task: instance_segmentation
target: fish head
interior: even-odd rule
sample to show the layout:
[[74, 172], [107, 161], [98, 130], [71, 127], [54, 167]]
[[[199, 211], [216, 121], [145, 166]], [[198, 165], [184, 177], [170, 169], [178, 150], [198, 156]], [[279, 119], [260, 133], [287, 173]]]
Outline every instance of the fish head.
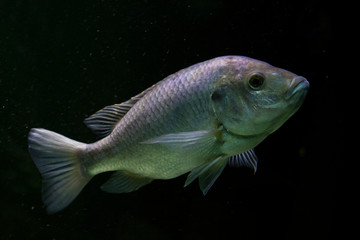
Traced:
[[274, 67], [264, 62], [248, 58], [239, 58], [241, 59], [232, 60], [228, 65], [226, 73], [222, 75], [216, 85], [212, 96], [213, 108], [218, 119], [225, 128], [231, 133], [244, 136], [267, 135], [275, 131], [289, 118], [297, 111], [303, 102], [309, 87], [308, 81], [303, 77], [297, 75], [286, 70]]

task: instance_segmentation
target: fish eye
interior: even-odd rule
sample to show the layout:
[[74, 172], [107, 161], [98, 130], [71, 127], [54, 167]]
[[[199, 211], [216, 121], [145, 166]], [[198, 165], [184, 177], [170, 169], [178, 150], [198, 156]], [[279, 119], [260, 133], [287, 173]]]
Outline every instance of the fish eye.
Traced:
[[248, 83], [251, 89], [256, 90], [254, 91], [260, 90], [263, 86], [265, 81], [265, 77], [260, 73], [253, 73], [250, 77]]

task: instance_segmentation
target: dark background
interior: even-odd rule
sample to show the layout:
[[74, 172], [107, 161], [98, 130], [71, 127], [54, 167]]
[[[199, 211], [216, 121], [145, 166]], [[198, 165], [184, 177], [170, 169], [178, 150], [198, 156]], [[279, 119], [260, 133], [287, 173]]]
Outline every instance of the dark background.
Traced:
[[[332, 72], [332, 39], [335, 34], [334, 19], [327, 1], [199, 1], [75, 0], [71, 1], [25, 0], [0, 1], [0, 235], [0, 239], [226, 239], [329, 239], [333, 234], [333, 213], [337, 208], [335, 198], [336, 184], [336, 168], [342, 165], [340, 155], [342, 148], [342, 125], [335, 95], [335, 81]], [[258, 171], [254, 176], [251, 169], [226, 169], [205, 198], [195, 183], [184, 189], [185, 176], [167, 181], [157, 181], [133, 193], [116, 195], [103, 192], [98, 188], [110, 175], [102, 174], [92, 180], [69, 207], [55, 215], [47, 215], [41, 201], [41, 178], [27, 151], [27, 135], [31, 127], [46, 128], [83, 142], [93, 142], [97, 138], [83, 125], [83, 119], [105, 106], [124, 101], [172, 73], [189, 65], [221, 55], [244, 55], [265, 61], [306, 77], [311, 85], [306, 101], [298, 112], [285, 124], [256, 148], [259, 159]]]

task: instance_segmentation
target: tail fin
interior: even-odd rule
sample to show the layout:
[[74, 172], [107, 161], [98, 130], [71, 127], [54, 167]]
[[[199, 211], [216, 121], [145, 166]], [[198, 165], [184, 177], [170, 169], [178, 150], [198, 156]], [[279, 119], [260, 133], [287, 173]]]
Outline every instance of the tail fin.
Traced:
[[47, 210], [49, 214], [58, 212], [64, 208], [72, 202], [91, 178], [84, 173], [77, 155], [77, 151], [86, 144], [75, 141], [51, 131], [43, 129], [31, 129], [28, 139], [30, 145], [28, 145], [30, 154], [41, 174], [43, 179], [42, 190], [42, 198]]

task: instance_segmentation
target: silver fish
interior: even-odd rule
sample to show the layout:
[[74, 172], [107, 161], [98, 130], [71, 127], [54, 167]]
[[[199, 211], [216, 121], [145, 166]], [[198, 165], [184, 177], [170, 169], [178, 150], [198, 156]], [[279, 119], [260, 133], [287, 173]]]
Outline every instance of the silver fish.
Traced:
[[198, 178], [201, 189], [205, 195], [227, 164], [238, 166], [247, 166], [256, 170], [258, 161], [253, 148], [279, 127], [299, 109], [310, 85], [307, 80], [288, 71], [274, 67], [262, 61], [240, 56], [223, 56], [193, 65], [167, 77], [124, 103], [107, 106], [85, 120], [85, 124], [96, 133], [104, 137], [95, 143], [89, 144], [82, 143], [45, 129], [33, 128], [28, 135], [29, 151], [43, 178], [42, 198], [48, 213], [55, 213], [67, 206], [80, 192], [93, 176], [106, 171], [115, 171], [108, 181], [102, 186], [102, 190], [114, 193], [121, 193], [134, 191], [156, 179], [170, 179], [189, 172], [185, 187]]

